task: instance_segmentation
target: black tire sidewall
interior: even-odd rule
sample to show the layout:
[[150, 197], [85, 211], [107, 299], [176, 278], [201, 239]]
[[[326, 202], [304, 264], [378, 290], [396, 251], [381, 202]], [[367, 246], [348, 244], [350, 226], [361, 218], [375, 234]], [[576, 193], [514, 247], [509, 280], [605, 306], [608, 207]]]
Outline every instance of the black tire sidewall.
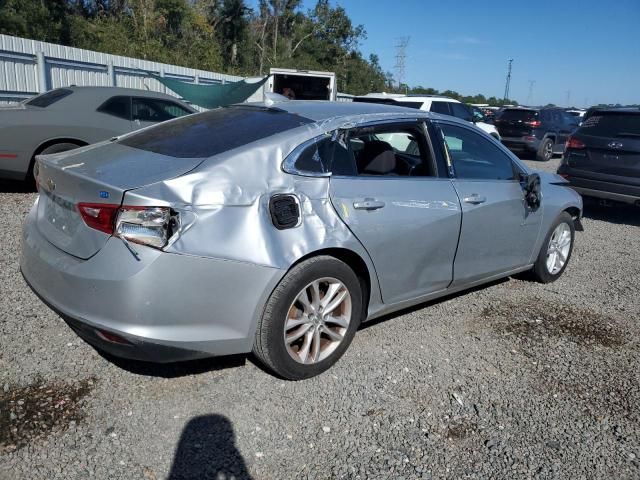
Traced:
[[[567, 212], [562, 212], [551, 225], [542, 245], [536, 262], [534, 266], [534, 272], [537, 279], [543, 283], [551, 283], [558, 279], [563, 273], [569, 264], [573, 251], [575, 240], [575, 227], [572, 216]], [[555, 274], [551, 274], [548, 270], [546, 264], [547, 251], [551, 237], [559, 224], [565, 223], [569, 226], [571, 234], [571, 242], [569, 251], [564, 266]]]
[[[360, 324], [363, 314], [362, 290], [359, 279], [350, 267], [343, 262], [333, 257], [317, 257], [298, 265], [291, 270], [272, 294], [268, 302], [259, 328], [263, 328], [263, 336], [262, 340], [268, 344], [268, 365], [278, 374], [287, 379], [298, 380], [312, 377], [325, 371], [337, 362], [349, 346]], [[352, 302], [352, 316], [349, 326], [341, 343], [331, 355], [322, 361], [315, 364], [306, 365], [295, 361], [287, 351], [284, 340], [284, 325], [288, 310], [296, 297], [302, 289], [315, 280], [324, 277], [332, 277], [342, 282], [348, 288]]]
[[553, 150], [553, 140], [550, 138], [545, 138], [540, 145], [540, 146], [537, 152], [537, 158], [539, 161], [543, 161], [545, 162], [551, 160], [553, 156], [553, 152], [549, 158], [546, 158], [545, 153], [545, 146], [549, 143], [551, 143], [551, 147]]

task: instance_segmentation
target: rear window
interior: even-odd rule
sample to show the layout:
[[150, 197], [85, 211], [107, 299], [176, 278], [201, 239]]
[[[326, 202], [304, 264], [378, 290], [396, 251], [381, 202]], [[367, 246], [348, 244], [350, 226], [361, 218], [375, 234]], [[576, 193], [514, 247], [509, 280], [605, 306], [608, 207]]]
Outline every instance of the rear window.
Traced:
[[509, 110], [504, 110], [500, 116], [500, 121], [530, 121], [538, 117], [538, 112], [533, 110], [513, 109], [507, 109]]
[[45, 108], [62, 99], [72, 94], [74, 92], [69, 89], [56, 89], [37, 96], [30, 100], [26, 102], [26, 105], [43, 108]]
[[313, 122], [308, 118], [286, 112], [278, 109], [243, 106], [235, 106], [221, 108], [198, 114], [191, 115], [150, 128], [122, 139], [120, 143], [135, 148], [178, 158], [201, 158], [210, 157], [279, 133]]
[[397, 105], [409, 108], [420, 109], [421, 109], [422, 106], [424, 102], [416, 101], [396, 101]]
[[585, 120], [579, 130], [580, 133], [588, 135], [606, 137], [640, 137], [640, 114], [635, 114], [624, 112], [595, 112]]

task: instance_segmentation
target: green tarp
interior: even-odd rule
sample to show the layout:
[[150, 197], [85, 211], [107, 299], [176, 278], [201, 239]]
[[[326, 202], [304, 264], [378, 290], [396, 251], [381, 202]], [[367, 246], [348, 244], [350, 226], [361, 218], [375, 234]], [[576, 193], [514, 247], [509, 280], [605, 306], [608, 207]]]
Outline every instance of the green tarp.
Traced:
[[210, 109], [245, 101], [267, 81], [268, 76], [255, 83], [250, 83], [244, 80], [222, 84], [205, 85], [188, 83], [173, 79], [151, 74], [152, 77], [179, 95], [187, 101], [204, 108]]

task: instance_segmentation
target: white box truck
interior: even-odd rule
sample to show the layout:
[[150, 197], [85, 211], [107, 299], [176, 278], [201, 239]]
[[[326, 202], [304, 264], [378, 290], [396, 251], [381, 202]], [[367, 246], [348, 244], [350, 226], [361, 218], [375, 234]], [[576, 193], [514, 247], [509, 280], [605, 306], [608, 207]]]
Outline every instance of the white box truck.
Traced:
[[335, 101], [337, 93], [336, 90], [336, 73], [317, 71], [276, 68], [270, 68], [271, 78], [265, 83], [264, 92], [272, 92], [283, 95], [296, 100], [326, 100]]

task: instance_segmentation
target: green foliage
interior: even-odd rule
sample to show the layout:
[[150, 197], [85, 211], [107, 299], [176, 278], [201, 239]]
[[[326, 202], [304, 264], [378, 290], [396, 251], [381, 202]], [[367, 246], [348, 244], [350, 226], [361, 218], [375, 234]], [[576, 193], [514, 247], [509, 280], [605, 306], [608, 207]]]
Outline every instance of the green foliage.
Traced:
[[[343, 7], [331, 5], [330, 0], [318, 0], [313, 8], [306, 12], [302, 11], [302, 0], [260, 0], [256, 10], [247, 7], [246, 0], [0, 0], [0, 33], [110, 53], [196, 68], [242, 75], [264, 75], [272, 67], [331, 71], [336, 73], [338, 91], [358, 95], [370, 92], [396, 91], [392, 74], [382, 71], [377, 54], [365, 59], [358, 48], [367, 35], [362, 25], [354, 25]], [[447, 90], [441, 93], [470, 103], [487, 103], [494, 105], [516, 102], [481, 95], [467, 96]], [[436, 89], [419, 86], [413, 88], [403, 85], [400, 91], [419, 94], [439, 94]]]

